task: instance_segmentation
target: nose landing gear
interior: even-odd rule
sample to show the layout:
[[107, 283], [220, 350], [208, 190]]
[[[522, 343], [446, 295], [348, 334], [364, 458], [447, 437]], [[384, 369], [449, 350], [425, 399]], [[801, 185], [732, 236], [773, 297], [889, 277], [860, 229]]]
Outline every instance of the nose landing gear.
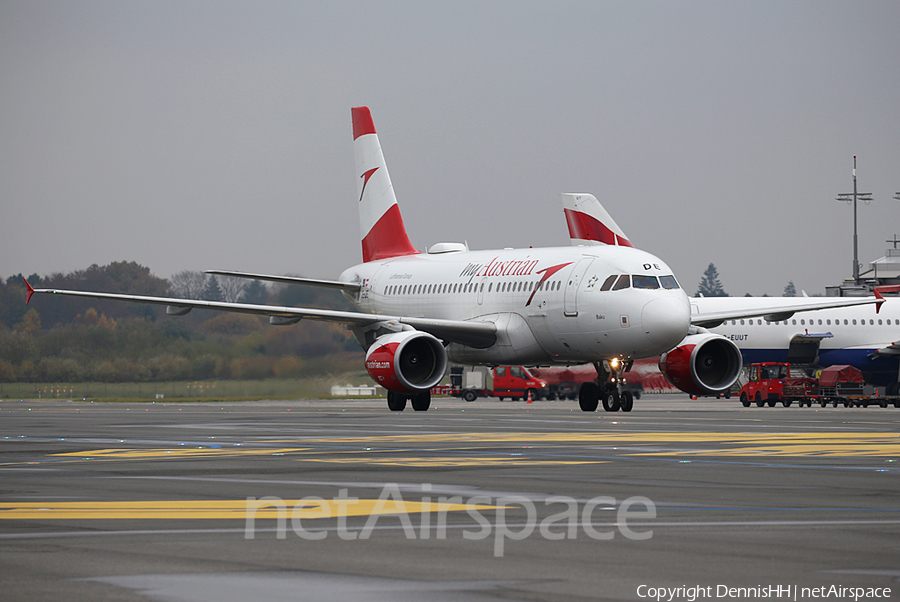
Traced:
[[633, 409], [634, 398], [632, 392], [628, 390], [622, 390], [623, 377], [621, 376], [631, 368], [632, 360], [612, 360], [600, 362], [593, 362], [598, 374], [597, 382], [583, 382], [579, 391], [579, 406], [583, 411], [592, 412], [596, 410], [601, 401], [605, 411], [610, 412], [620, 411], [629, 412]]

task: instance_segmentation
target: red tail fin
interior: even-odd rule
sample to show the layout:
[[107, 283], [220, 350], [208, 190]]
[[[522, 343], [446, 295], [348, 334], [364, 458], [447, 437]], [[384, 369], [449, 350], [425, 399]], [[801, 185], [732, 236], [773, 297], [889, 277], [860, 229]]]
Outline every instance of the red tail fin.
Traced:
[[359, 207], [363, 262], [418, 253], [409, 240], [395, 196], [390, 178], [370, 112], [368, 107], [354, 107], [352, 113], [355, 158], [358, 177]]

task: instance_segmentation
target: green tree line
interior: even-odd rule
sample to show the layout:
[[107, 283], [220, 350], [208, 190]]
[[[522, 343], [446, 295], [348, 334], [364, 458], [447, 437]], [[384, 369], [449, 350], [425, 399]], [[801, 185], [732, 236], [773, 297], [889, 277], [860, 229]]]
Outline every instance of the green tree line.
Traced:
[[[161, 306], [47, 295], [36, 296], [26, 307], [26, 288], [21, 274], [0, 280], [0, 382], [145, 382], [181, 380], [288, 378], [318, 373], [326, 357], [337, 371], [362, 364], [362, 352], [353, 334], [338, 325], [304, 320], [293, 326], [271, 327], [264, 317], [199, 310], [180, 317], [167, 316]], [[32, 275], [27, 278], [35, 288], [61, 288], [156, 296], [173, 296], [169, 281], [152, 275], [149, 269], [134, 262], [115, 262], [105, 266], [94, 266], [68, 274]], [[268, 287], [256, 281], [242, 284], [238, 300], [277, 305], [350, 309], [349, 303], [334, 291], [297, 286]], [[219, 288], [218, 282], [211, 279], [210, 291]]]

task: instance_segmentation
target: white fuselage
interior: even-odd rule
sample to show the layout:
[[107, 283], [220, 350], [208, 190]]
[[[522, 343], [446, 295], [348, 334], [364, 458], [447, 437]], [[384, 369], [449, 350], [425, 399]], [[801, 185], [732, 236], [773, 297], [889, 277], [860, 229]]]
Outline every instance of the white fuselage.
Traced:
[[[341, 281], [362, 283], [360, 295], [351, 299], [361, 312], [439, 319], [491, 321], [497, 325], [498, 341], [484, 350], [452, 343], [447, 349], [452, 361], [471, 364], [572, 364], [618, 357], [638, 359], [660, 354], [679, 344], [690, 327], [690, 306], [686, 293], [675, 285], [671, 270], [658, 258], [646, 252], [623, 246], [598, 246], [425, 253], [369, 262], [349, 268], [341, 276]], [[632, 280], [635, 285], [617, 290], [600, 290], [612, 275], [641, 276]], [[669, 288], [649, 288], [654, 280], [666, 275]]]
[[[745, 363], [769, 361], [787, 361], [790, 346], [795, 337], [820, 337], [817, 365], [823, 367], [846, 364], [854, 366], [866, 373], [867, 381], [877, 385], [898, 381], [898, 354], [875, 354], [877, 350], [887, 348], [900, 339], [900, 305], [894, 300], [888, 300], [876, 314], [875, 306], [861, 306], [820, 310], [795, 314], [786, 320], [771, 322], [761, 318], [730, 320], [711, 330], [728, 338], [740, 348]], [[763, 307], [772, 302], [772, 298], [692, 298], [695, 313], [722, 311], [733, 307], [752, 308], [755, 303]], [[797, 298], [781, 299], [784, 305], [805, 303], [809, 299]]]

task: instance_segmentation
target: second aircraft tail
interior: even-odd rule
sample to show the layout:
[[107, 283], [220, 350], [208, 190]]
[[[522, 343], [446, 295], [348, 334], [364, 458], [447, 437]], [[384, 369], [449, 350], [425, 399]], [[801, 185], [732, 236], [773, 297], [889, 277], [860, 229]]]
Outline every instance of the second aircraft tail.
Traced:
[[571, 241], [573, 245], [615, 245], [633, 247], [631, 242], [605, 209], [593, 195], [584, 193], [562, 193], [562, 201]]

